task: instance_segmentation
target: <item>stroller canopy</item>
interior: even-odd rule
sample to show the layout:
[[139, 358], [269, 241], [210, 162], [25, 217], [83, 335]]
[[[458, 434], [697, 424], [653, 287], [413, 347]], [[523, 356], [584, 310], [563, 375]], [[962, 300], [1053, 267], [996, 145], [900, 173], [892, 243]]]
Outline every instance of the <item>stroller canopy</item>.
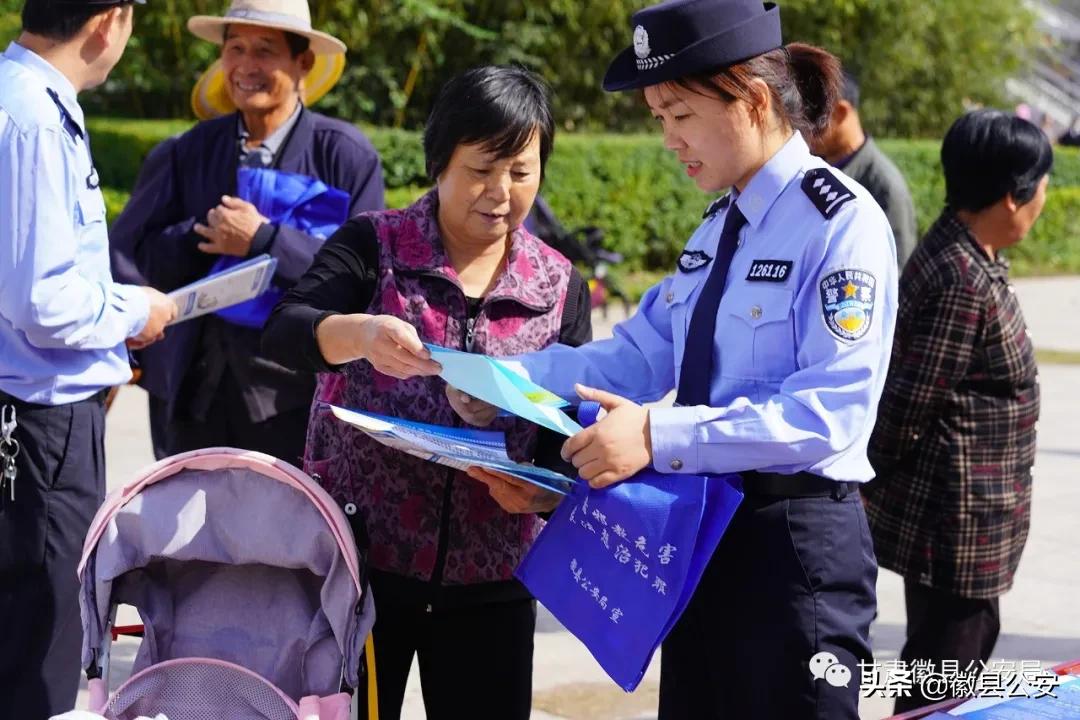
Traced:
[[137, 607], [146, 629], [132, 672], [176, 658], [211, 658], [236, 663], [259, 674], [295, 700], [307, 695], [328, 695], [339, 691], [343, 681], [355, 689], [363, 643], [375, 619], [371, 596], [361, 587], [359, 559], [348, 520], [329, 496], [312, 479], [293, 466], [269, 456], [225, 447], [185, 453], [160, 461], [123, 488], [110, 495], [92, 523], [80, 567], [84, 668], [95, 663], [110, 640], [108, 625], [112, 607], [123, 602]]

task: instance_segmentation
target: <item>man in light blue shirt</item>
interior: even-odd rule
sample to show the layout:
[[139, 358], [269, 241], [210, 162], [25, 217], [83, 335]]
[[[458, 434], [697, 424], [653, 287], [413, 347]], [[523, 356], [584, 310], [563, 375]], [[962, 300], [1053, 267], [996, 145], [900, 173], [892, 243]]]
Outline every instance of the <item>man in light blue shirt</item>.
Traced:
[[114, 283], [111, 277], [104, 205], [76, 92], [101, 84], [120, 57], [132, 30], [133, 0], [87, 0], [83, 2], [25, 0], [22, 35], [0, 57], [0, 408], [3, 422], [14, 421], [0, 454], [13, 455], [14, 477], [5, 472], [0, 492], [0, 718], [42, 718], [73, 708], [77, 691], [81, 635], [77, 599], [76, 568], [86, 530], [105, 493], [103, 391], [131, 379], [127, 348], [147, 345], [159, 338], [176, 313], [175, 303], [154, 289]]

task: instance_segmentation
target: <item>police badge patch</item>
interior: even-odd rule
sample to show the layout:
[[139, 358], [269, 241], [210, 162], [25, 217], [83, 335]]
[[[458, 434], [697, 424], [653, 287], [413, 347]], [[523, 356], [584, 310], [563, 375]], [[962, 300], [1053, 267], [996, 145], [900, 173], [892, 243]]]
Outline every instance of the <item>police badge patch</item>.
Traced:
[[843, 341], [854, 341], [863, 337], [868, 331], [872, 324], [876, 295], [876, 279], [872, 273], [855, 269], [844, 269], [830, 274], [822, 279], [819, 286], [823, 312], [825, 323], [832, 334]]
[[709, 255], [702, 251], [698, 251], [684, 250], [678, 260], [678, 266], [681, 272], [692, 272], [708, 264], [713, 259]]

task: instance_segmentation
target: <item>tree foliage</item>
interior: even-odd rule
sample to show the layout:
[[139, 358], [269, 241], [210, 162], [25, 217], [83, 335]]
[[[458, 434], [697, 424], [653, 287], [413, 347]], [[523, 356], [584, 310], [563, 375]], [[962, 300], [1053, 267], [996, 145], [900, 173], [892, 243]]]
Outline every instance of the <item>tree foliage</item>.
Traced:
[[[648, 118], [636, 93], [606, 94], [599, 86], [608, 61], [630, 41], [629, 17], [648, 0], [311, 0], [314, 26], [340, 37], [351, 49], [342, 82], [319, 104], [325, 111], [359, 122], [415, 128], [422, 125], [434, 95], [447, 77], [464, 68], [487, 62], [520, 62], [542, 73], [555, 88], [557, 115], [565, 128], [641, 129]], [[999, 104], [1004, 79], [1019, 70], [1035, 40], [1031, 12], [1015, 0], [781, 0], [786, 41], [804, 40], [829, 48], [855, 69], [864, 87], [863, 119], [877, 136], [938, 136], [968, 103]], [[217, 48], [188, 34], [185, 24], [189, 15], [222, 13], [225, 0], [157, 0], [137, 9], [136, 30], [126, 56], [105, 86], [84, 98], [89, 111], [138, 117], [190, 117], [189, 92], [198, 75], [216, 57]], [[0, 41], [5, 42], [17, 32], [20, 0], [0, 0]]]
[[1021, 70], [1037, 40], [1032, 13], [1020, 2], [1009, 0], [785, 0], [781, 2], [786, 41], [798, 40], [821, 45], [840, 57], [860, 80], [863, 95], [861, 117], [873, 134], [902, 137], [940, 136], [956, 117], [972, 104], [1000, 105], [1004, 100], [1004, 80]]

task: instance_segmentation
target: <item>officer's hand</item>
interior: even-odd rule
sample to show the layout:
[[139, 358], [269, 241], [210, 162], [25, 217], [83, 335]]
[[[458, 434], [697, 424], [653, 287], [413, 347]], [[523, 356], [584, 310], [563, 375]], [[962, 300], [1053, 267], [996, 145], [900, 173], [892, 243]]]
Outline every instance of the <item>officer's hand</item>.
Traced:
[[207, 241], [198, 244], [198, 249], [209, 254], [230, 255], [244, 258], [249, 254], [252, 242], [257, 231], [262, 224], [269, 222], [252, 204], [239, 198], [225, 195], [219, 205], [207, 213], [207, 226], [197, 222], [192, 229]]
[[437, 375], [442, 370], [441, 365], [431, 359], [431, 355], [420, 340], [415, 328], [399, 318], [387, 315], [361, 316], [356, 347], [356, 357], [368, 360], [379, 373], [400, 379], [421, 376]]
[[564, 443], [561, 453], [563, 459], [573, 463], [582, 478], [593, 488], [600, 488], [625, 480], [650, 464], [652, 459], [651, 436], [648, 410], [632, 401], [607, 392], [579, 385], [575, 387], [581, 399], [599, 402], [607, 412], [598, 422], [572, 437]]
[[508, 513], [517, 514], [547, 512], [555, 509], [561, 501], [563, 496], [506, 474], [485, 468], [474, 466], [467, 470], [468, 475], [488, 486], [491, 497]]
[[486, 427], [496, 418], [499, 408], [484, 401], [473, 397], [466, 393], [447, 384], [445, 391], [451, 406], [465, 422], [475, 426]]
[[178, 309], [175, 302], [166, 295], [151, 287], [142, 287], [141, 290], [147, 295], [149, 302], [149, 313], [148, 320], [139, 333], [128, 339], [127, 346], [133, 349], [141, 349], [159, 340], [164, 337], [164, 329], [167, 324], [175, 319], [178, 313]]

